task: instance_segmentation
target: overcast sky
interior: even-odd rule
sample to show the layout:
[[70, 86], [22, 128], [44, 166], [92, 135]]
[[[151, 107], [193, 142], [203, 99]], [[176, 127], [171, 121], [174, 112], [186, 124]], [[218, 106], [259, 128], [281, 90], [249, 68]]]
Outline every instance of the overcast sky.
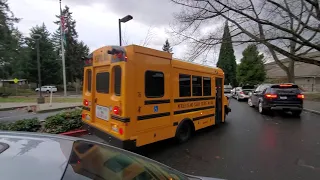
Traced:
[[[76, 28], [79, 34], [79, 39], [83, 41], [89, 46], [91, 51], [105, 45], [115, 45], [119, 44], [118, 35], [118, 19], [129, 14], [133, 16], [133, 20], [121, 25], [125, 43], [142, 45], [144, 42], [148, 33], [150, 40], [146, 46], [160, 50], [168, 37], [170, 42], [169, 26], [173, 21], [173, 13], [179, 12], [180, 7], [167, 0], [62, 0], [63, 7], [66, 5], [70, 7], [70, 11], [73, 12], [73, 18], [77, 21]], [[28, 35], [31, 27], [44, 23], [50, 32], [54, 32], [58, 27], [52, 22], [58, 19], [54, 16], [59, 14], [59, 0], [9, 0], [9, 5], [15, 16], [22, 19], [18, 25], [19, 30], [26, 36]], [[174, 57], [184, 59], [187, 48], [187, 44], [180, 44], [173, 47]], [[237, 59], [240, 59], [241, 51], [236, 50]], [[217, 57], [218, 52], [216, 52], [210, 58]], [[211, 59], [210, 62], [216, 62], [216, 59]], [[212, 63], [207, 65], [213, 65]]]

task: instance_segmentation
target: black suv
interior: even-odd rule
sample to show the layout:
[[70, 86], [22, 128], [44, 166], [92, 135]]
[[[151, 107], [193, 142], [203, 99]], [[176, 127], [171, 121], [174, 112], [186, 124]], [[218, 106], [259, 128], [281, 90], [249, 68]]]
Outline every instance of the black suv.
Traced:
[[252, 92], [252, 93], [248, 100], [248, 104], [252, 107], [257, 106], [260, 113], [262, 114], [272, 110], [274, 110], [291, 111], [294, 116], [298, 116], [301, 114], [303, 107], [303, 102], [304, 96], [298, 86], [293, 84], [263, 84], [259, 86]]

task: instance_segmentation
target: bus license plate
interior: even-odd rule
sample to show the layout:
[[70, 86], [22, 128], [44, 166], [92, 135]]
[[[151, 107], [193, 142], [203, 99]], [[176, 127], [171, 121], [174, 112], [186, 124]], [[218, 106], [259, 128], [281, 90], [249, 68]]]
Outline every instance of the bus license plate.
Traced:
[[288, 98], [285, 96], [279, 96], [281, 97], [279, 98], [284, 100]]
[[104, 120], [109, 120], [109, 108], [107, 107], [97, 105], [96, 108], [96, 117]]

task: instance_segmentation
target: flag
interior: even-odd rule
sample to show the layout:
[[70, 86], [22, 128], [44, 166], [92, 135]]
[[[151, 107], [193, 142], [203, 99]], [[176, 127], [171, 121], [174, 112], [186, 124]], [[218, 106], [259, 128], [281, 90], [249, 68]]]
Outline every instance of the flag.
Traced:
[[66, 29], [67, 31], [66, 25], [65, 14], [63, 14], [61, 6], [61, 0], [60, 1], [60, 17], [61, 33], [61, 40], [66, 47]]

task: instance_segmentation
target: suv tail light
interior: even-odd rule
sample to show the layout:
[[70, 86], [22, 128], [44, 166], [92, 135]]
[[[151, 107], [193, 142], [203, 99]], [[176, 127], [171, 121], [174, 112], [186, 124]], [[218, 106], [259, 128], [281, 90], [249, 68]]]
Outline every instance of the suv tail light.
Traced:
[[265, 94], [265, 97], [268, 98], [272, 99], [277, 98], [277, 95], [275, 94]]
[[245, 93], [241, 91], [238, 93], [243, 94]]
[[303, 94], [299, 94], [298, 93], [297, 98], [302, 99], [304, 99], [304, 95]]

